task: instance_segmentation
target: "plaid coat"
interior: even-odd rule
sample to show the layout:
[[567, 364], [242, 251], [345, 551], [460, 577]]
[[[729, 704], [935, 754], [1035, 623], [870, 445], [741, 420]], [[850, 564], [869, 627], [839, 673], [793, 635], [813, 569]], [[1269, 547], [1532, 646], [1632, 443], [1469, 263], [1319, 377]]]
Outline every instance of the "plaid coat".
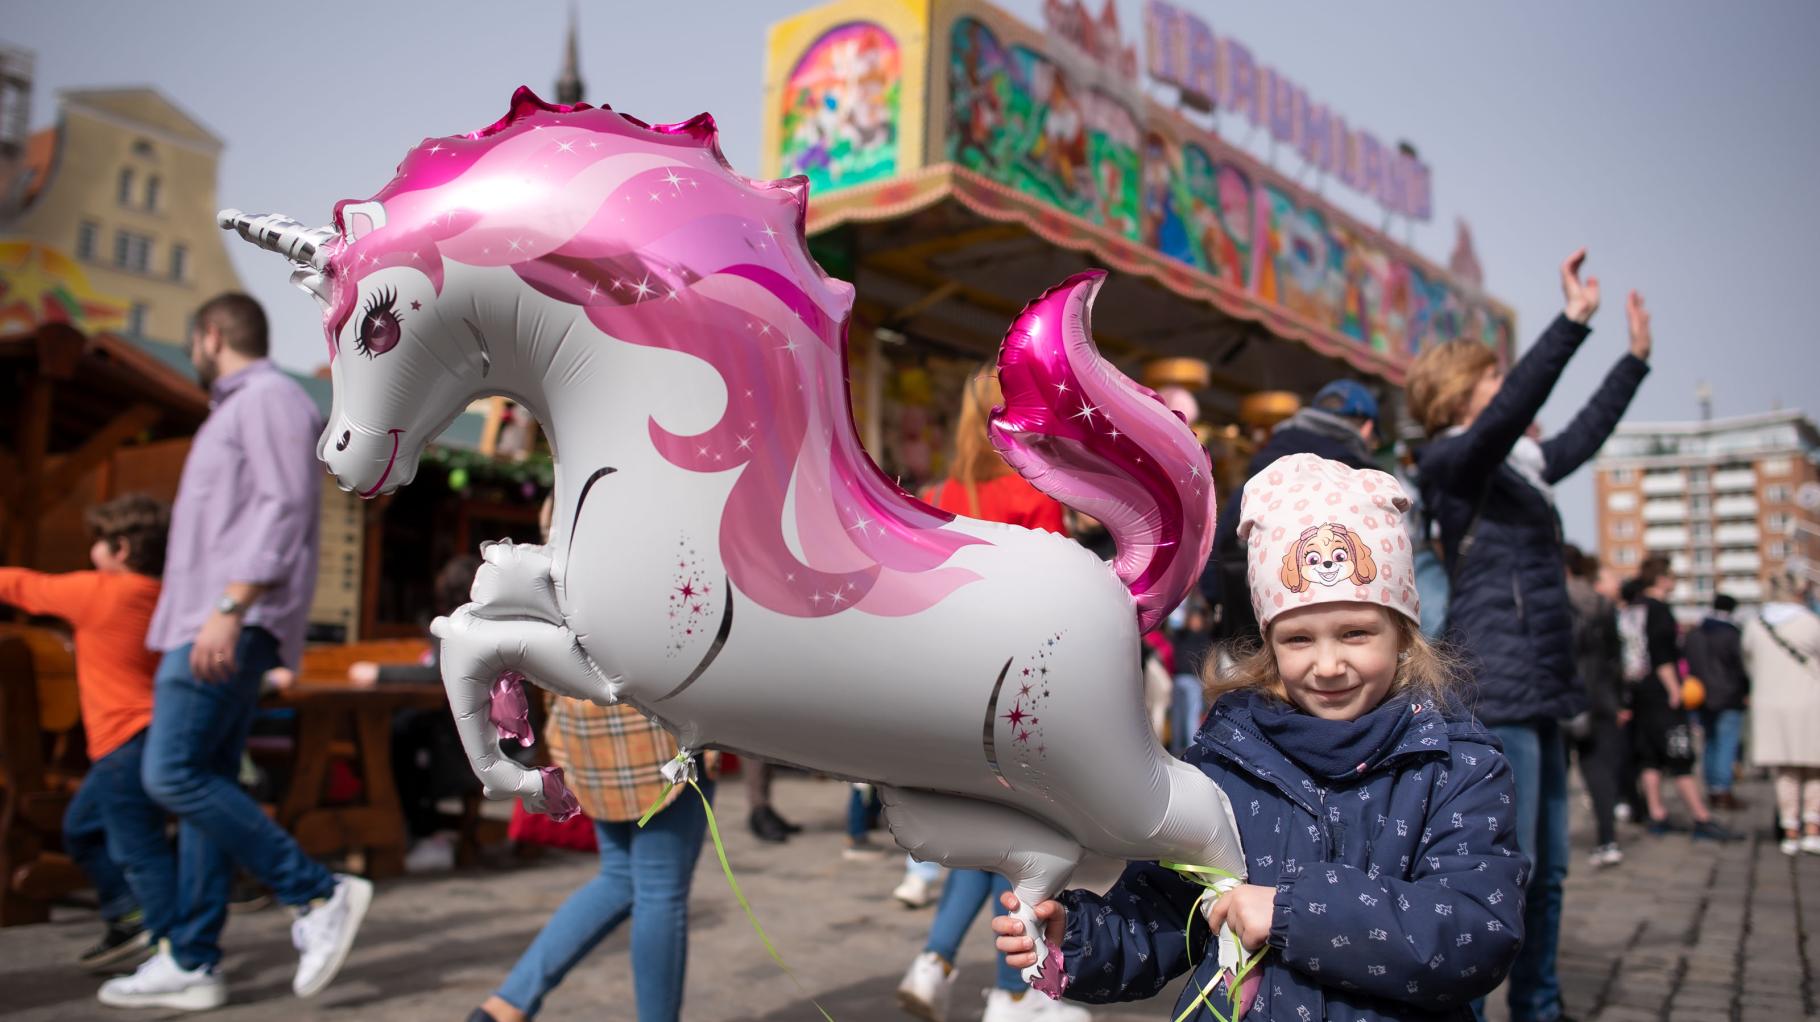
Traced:
[[[564, 777], [586, 815], [598, 821], [636, 821], [658, 800], [666, 785], [660, 769], [678, 754], [677, 742], [666, 730], [628, 705], [601, 706], [582, 700], [554, 695], [551, 700], [547, 731], [551, 759], [564, 770]], [[718, 769], [718, 753], [706, 753], [700, 776], [712, 777]], [[663, 799], [666, 807], [687, 790], [679, 786]]]

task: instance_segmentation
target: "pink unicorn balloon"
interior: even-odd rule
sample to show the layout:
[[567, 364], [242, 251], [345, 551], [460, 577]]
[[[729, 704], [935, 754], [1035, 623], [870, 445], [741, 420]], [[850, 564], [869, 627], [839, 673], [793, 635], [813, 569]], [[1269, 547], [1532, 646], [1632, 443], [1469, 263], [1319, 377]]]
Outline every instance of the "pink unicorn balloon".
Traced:
[[[666, 725], [687, 751], [715, 746], [884, 786], [893, 834], [919, 857], [1006, 874], [1027, 906], [1059, 891], [1085, 850], [1122, 858], [1168, 858], [1243, 872], [1225, 798], [1202, 772], [1164, 754], [1145, 720], [1138, 636], [1186, 594], [1208, 553], [1214, 504], [1206, 457], [1181, 419], [1097, 355], [1087, 325], [1097, 275], [1075, 277], [1031, 303], [1009, 333], [1000, 363], [1007, 404], [992, 426], [997, 447], [1037, 487], [1107, 523], [1120, 548], [1111, 567], [1064, 537], [944, 514], [908, 496], [873, 465], [853, 429], [843, 362], [852, 288], [821, 273], [804, 244], [805, 181], [748, 181], [724, 162], [710, 117], [654, 127], [604, 108], [550, 106], [521, 88], [502, 120], [471, 135], [424, 140], [375, 197], [337, 204], [332, 229], [226, 210], [221, 225], [297, 263], [294, 279], [322, 303], [335, 399], [318, 454], [344, 487], [371, 497], [410, 482], [424, 446], [478, 397], [503, 393], [537, 414], [557, 456], [555, 521], [549, 546], [490, 544], [469, 605], [435, 624], [448, 692], [465, 748], [491, 797], [520, 796], [537, 811], [573, 806], [558, 773], [526, 770], [499, 753], [498, 734], [523, 730], [518, 675], [563, 696], [630, 704]], [[1043, 990], [1061, 989], [1054, 952], [1029, 974]]]

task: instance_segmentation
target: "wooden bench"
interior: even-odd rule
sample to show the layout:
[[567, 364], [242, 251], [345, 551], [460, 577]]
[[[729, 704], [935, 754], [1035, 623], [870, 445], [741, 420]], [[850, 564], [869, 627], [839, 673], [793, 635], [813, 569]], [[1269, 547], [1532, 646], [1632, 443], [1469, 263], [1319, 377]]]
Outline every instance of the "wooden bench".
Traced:
[[61, 849], [62, 817], [80, 780], [85, 762], [71, 646], [62, 636], [46, 629], [10, 624], [0, 626], [0, 927], [48, 920], [51, 902], [87, 886], [86, 878]]
[[[392, 715], [406, 708], [446, 709], [446, 694], [440, 682], [355, 687], [346, 677], [353, 663], [418, 664], [429, 652], [429, 639], [402, 639], [306, 648], [293, 685], [271, 696], [272, 703], [297, 711], [293, 776], [274, 816], [311, 855], [358, 851], [365, 859], [368, 875], [381, 877], [401, 871], [408, 836], [391, 764]], [[504, 840], [504, 827], [479, 815], [480, 793], [465, 795], [461, 814], [447, 819], [458, 835], [456, 865], [473, 865], [481, 845]], [[363, 782], [362, 802], [350, 805], [330, 805], [323, 800], [329, 762], [340, 758], [354, 766]]]

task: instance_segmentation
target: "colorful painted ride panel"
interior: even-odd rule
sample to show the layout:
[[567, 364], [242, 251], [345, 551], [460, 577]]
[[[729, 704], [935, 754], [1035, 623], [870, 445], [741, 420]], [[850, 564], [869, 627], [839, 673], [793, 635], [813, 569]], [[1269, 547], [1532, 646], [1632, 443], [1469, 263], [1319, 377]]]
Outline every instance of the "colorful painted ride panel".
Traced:
[[826, 31], [797, 61], [786, 82], [782, 97], [780, 157], [783, 175], [803, 174], [817, 192], [890, 178], [899, 171], [901, 54], [896, 39], [883, 27], [867, 22], [849, 22]]
[[1465, 335], [1507, 351], [1513, 327], [1510, 314], [1430, 270], [1344, 217], [1335, 216], [1251, 159], [1166, 114], [1141, 118], [1115, 92], [1027, 45], [1006, 41], [983, 19], [963, 14], [949, 26], [945, 159], [1182, 262], [1313, 324], [1399, 362], [1436, 343]]

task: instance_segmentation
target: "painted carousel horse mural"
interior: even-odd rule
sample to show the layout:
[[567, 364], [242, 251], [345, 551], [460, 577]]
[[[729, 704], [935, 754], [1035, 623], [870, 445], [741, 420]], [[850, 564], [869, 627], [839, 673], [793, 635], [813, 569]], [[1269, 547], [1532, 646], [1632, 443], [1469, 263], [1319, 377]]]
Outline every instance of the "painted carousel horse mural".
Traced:
[[[424, 446], [480, 395], [508, 395], [539, 417], [556, 455], [556, 516], [549, 546], [490, 544], [469, 605], [436, 623], [447, 690], [465, 747], [490, 797], [519, 796], [536, 811], [573, 804], [557, 772], [528, 770], [499, 753], [498, 727], [514, 728], [515, 678], [600, 704], [623, 700], [666, 725], [688, 751], [713, 746], [884, 786], [893, 835], [919, 857], [1006, 874], [1026, 907], [1057, 893], [1085, 850], [1126, 859], [1164, 858], [1244, 872], [1224, 796], [1202, 772], [1166, 755], [1145, 721], [1138, 641], [1191, 587], [1208, 552], [1214, 505], [1206, 457], [1181, 419], [1097, 355], [1087, 325], [1099, 274], [1080, 274], [1032, 302], [1009, 331], [999, 365], [1007, 405], [993, 419], [994, 444], [1038, 488], [1109, 525], [1120, 552], [1111, 566], [1064, 537], [944, 514], [903, 493], [864, 453], [852, 423], [843, 356], [853, 288], [820, 272], [804, 244], [805, 183], [746, 180], [724, 162], [709, 116], [655, 127], [601, 107], [548, 105], [521, 88], [504, 119], [471, 135], [424, 140], [372, 200], [337, 204], [332, 228], [225, 210], [221, 225], [298, 264], [293, 278], [323, 306], [334, 404], [317, 452], [343, 486], [369, 498], [410, 482]], [[1032, 980], [1059, 991], [1053, 951]]]

